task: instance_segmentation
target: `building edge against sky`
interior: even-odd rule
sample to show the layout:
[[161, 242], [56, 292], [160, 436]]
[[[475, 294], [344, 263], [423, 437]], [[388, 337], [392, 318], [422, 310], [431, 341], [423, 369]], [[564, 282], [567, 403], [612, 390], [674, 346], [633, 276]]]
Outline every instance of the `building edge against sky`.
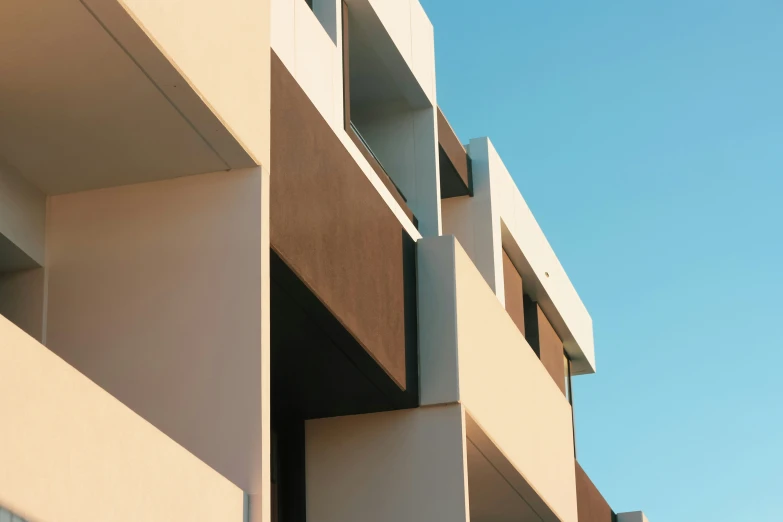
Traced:
[[438, 520], [584, 522], [647, 521], [642, 512], [615, 514], [576, 460], [571, 378], [597, 371], [591, 318], [489, 138], [460, 141], [437, 104], [433, 27], [418, 0], [231, 0], [220, 2], [173, 0], [86, 0], [71, 3], [8, 1], [0, 9], [0, 307], [0, 414], [8, 427], [0, 432], [0, 520], [61, 521], [151, 520], [356, 521]]

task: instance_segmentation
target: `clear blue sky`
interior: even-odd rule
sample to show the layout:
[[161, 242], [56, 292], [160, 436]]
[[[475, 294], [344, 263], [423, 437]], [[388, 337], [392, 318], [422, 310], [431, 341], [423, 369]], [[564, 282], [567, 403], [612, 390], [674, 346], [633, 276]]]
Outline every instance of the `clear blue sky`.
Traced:
[[420, 0], [435, 26], [438, 101], [461, 139], [490, 136], [593, 317], [599, 373], [574, 379], [578, 460], [616, 511], [643, 509], [652, 522], [780, 522], [783, 518], [783, 388], [780, 384], [783, 313], [783, 4], [780, 0], [659, 0], [637, 1]]

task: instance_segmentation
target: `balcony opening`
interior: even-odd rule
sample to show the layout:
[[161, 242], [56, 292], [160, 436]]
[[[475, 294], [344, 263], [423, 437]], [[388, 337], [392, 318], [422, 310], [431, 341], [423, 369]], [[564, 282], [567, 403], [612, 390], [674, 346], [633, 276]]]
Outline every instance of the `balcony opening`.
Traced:
[[515, 466], [471, 416], [466, 411], [466, 453], [470, 518], [471, 522], [494, 522], [498, 521], [537, 522], [544, 520], [559, 520], [532, 482], [531, 478], [523, 476]]
[[[377, 362], [274, 250], [271, 254], [270, 280], [271, 366], [272, 498], [272, 522], [300, 522], [306, 520], [306, 500], [307, 494], [305, 437], [307, 420], [394, 410], [418, 406], [418, 388], [412, 383], [419, 378], [416, 368], [410, 368], [407, 389], [402, 389]], [[416, 364], [415, 353], [407, 356], [408, 364]]]
[[[415, 222], [416, 206], [416, 176], [426, 172], [427, 160], [433, 160], [436, 153], [434, 138], [434, 115], [432, 106], [413, 75], [404, 63], [400, 66], [400, 56], [390, 56], [398, 52], [387, 33], [380, 27], [367, 27], [367, 20], [357, 18], [347, 6], [343, 3], [343, 51], [345, 130], [398, 202]], [[427, 143], [426, 132], [433, 141], [432, 159], [422, 152], [421, 143]]]

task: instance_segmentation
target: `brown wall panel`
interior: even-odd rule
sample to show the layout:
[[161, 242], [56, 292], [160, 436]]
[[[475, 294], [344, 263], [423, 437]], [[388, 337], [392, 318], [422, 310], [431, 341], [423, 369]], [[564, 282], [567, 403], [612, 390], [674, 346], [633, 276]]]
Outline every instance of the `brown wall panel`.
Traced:
[[575, 462], [578, 518], [579, 522], [616, 522], [616, 516], [612, 509], [588, 476], [581, 467], [578, 462]]
[[564, 350], [563, 344], [559, 337], [538, 305], [536, 305], [538, 310], [539, 326], [539, 335], [540, 357], [542, 363], [565, 395], [566, 391], [565, 385]]
[[503, 254], [503, 267], [505, 298], [505, 306], [509, 315], [516, 324], [522, 334], [525, 335], [524, 313], [523, 302], [523, 281], [521, 276], [507, 254], [504, 249]]
[[272, 112], [270, 234], [272, 248], [398, 385], [402, 390], [406, 388], [406, 308], [415, 307], [415, 293], [405, 291], [406, 273], [415, 263], [411, 240], [396, 217], [274, 52], [272, 58]]

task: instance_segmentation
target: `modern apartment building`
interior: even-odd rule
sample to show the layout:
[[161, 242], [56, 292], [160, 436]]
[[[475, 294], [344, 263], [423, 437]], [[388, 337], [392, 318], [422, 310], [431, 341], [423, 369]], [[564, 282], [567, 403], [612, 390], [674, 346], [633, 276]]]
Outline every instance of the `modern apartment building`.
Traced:
[[463, 145], [438, 107], [432, 26], [418, 0], [6, 0], [0, 7], [0, 419], [0, 521], [61, 522], [149, 521], [420, 522], [641, 522], [643, 513], [615, 514], [575, 459], [571, 378], [596, 371], [591, 318], [491, 142], [483, 137]]

